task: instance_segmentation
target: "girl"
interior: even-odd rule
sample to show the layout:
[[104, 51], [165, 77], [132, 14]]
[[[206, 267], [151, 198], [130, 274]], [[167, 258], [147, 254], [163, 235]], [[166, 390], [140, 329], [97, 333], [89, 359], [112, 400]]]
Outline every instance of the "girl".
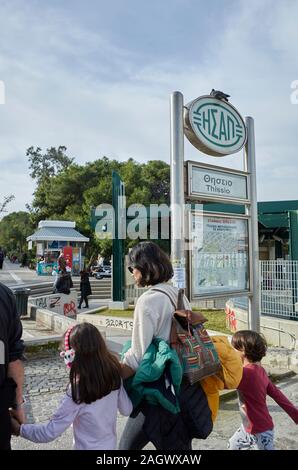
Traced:
[[40, 424], [19, 424], [16, 420], [12, 420], [13, 431], [15, 435], [19, 435], [34, 442], [50, 442], [60, 435], [73, 423], [74, 449], [78, 450], [112, 450], [116, 448], [116, 429], [117, 409], [126, 417], [132, 412], [132, 405], [122, 385], [120, 374], [120, 365], [117, 359], [108, 351], [103, 338], [95, 326], [88, 323], [81, 323], [67, 330], [64, 340], [65, 349], [61, 354], [70, 370], [70, 387], [63, 398], [59, 407], [48, 423]]
[[274, 436], [273, 429], [274, 425], [266, 404], [266, 396], [269, 395], [293, 420], [298, 425], [298, 409], [287, 398], [269, 379], [266, 372], [260, 364], [261, 359], [266, 355], [267, 346], [265, 338], [256, 332], [247, 330], [243, 330], [234, 334], [232, 338], [232, 344], [235, 349], [239, 351], [242, 357], [243, 365], [243, 376], [238, 388], [240, 412], [242, 420], [242, 425], [229, 440], [228, 448], [231, 450], [252, 449], [259, 450], [274, 450], [274, 444], [273, 440]]

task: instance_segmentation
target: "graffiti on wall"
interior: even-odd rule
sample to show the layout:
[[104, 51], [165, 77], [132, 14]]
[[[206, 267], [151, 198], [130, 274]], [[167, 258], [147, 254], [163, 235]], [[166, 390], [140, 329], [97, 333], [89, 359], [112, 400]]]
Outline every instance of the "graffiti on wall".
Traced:
[[60, 296], [56, 297], [50, 297], [49, 300], [49, 308], [53, 308], [58, 307], [60, 306], [60, 302], [61, 298]]
[[45, 297], [40, 297], [35, 300], [35, 303], [36, 307], [41, 308], [47, 308], [47, 298]]
[[76, 305], [74, 301], [69, 302], [71, 303], [64, 303], [63, 308], [63, 312], [65, 316], [71, 316], [76, 315]]
[[110, 318], [106, 317], [105, 322], [105, 326], [108, 327], [121, 328], [119, 329], [131, 330], [133, 326], [133, 321], [131, 320], [125, 320]]
[[226, 325], [228, 329], [230, 329], [231, 332], [236, 332], [237, 328], [237, 322], [236, 318], [235, 311], [230, 308], [227, 305], [225, 310], [226, 312]]

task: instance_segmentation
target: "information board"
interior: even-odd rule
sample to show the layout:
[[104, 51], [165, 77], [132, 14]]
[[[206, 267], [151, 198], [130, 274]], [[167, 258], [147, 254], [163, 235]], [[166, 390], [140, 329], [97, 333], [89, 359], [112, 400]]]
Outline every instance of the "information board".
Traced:
[[192, 243], [192, 250], [190, 259], [191, 271], [191, 278], [192, 298], [200, 297], [205, 295], [220, 294], [245, 291], [249, 289], [248, 223], [248, 219], [215, 214], [216, 215], [192, 212], [190, 216], [190, 235]]

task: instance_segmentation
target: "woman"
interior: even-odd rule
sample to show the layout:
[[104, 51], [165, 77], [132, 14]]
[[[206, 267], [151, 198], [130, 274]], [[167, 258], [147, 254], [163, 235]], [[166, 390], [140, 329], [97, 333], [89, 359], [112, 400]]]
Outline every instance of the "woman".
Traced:
[[67, 272], [66, 269], [62, 269], [57, 277], [57, 281], [55, 282], [54, 289], [54, 293], [62, 293], [68, 295], [70, 294], [70, 289], [73, 288], [73, 284], [70, 273]]
[[85, 301], [85, 307], [83, 308], [89, 308], [88, 303], [88, 296], [92, 294], [89, 278], [89, 274], [86, 270], [82, 270], [80, 273], [81, 279], [80, 286], [81, 296], [78, 308], [80, 309], [82, 305], [83, 301]]
[[[133, 276], [137, 286], [142, 287], [149, 286], [150, 288], [139, 298], [135, 307], [131, 346], [124, 355], [122, 362], [122, 377], [127, 378], [135, 373], [140, 365], [147, 349], [155, 338], [159, 338], [169, 343], [173, 313], [175, 309], [172, 305], [177, 305], [178, 289], [167, 283], [173, 277], [173, 268], [167, 255], [153, 242], [147, 241], [139, 244], [133, 248], [129, 254], [130, 265], [129, 269]], [[136, 417], [129, 417], [119, 445], [120, 450], [136, 450], [141, 449], [149, 442], [148, 435], [144, 430], [144, 425], [147, 418], [143, 412], [139, 412]], [[191, 439], [186, 442], [180, 442], [178, 432], [174, 436], [174, 445], [176, 449], [191, 449]], [[184, 297], [185, 309], [191, 309], [188, 300]], [[162, 413], [162, 406], [158, 412]], [[165, 449], [163, 446], [158, 449]]]

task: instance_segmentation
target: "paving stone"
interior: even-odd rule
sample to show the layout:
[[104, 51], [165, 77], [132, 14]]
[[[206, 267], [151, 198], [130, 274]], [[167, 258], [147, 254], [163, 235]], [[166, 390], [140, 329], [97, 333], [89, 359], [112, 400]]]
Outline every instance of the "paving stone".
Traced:
[[[68, 382], [68, 373], [60, 357], [53, 357], [30, 360], [25, 363], [25, 389], [27, 422], [32, 423], [46, 422], [57, 408], [65, 392]], [[226, 449], [227, 442], [240, 425], [240, 416], [238, 408], [238, 400], [234, 398], [229, 400], [221, 401], [218, 416], [213, 431], [206, 440], [193, 440], [193, 449], [198, 450], [213, 450]], [[298, 450], [297, 427], [288, 416], [272, 399], [268, 399], [269, 409], [275, 424], [275, 440], [277, 449], [288, 450]], [[72, 428], [69, 428], [65, 433], [53, 442], [45, 444], [36, 444], [21, 438], [13, 438], [12, 443], [13, 449], [72, 449]], [[276, 385], [298, 406], [298, 376], [286, 378]], [[117, 432], [119, 440], [127, 419], [119, 414], [117, 422]], [[145, 449], [155, 449], [150, 443]], [[42, 380], [39, 379], [42, 373]]]

